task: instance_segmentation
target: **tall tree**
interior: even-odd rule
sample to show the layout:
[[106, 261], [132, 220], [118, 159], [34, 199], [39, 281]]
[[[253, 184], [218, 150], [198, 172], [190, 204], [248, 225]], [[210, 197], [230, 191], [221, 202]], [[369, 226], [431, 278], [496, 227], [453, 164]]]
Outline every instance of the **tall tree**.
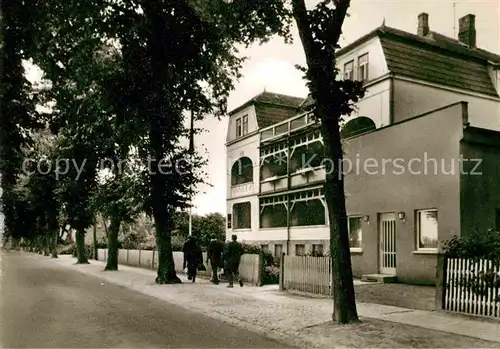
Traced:
[[338, 71], [336, 64], [335, 50], [340, 47], [338, 43], [342, 32], [342, 27], [350, 4], [350, 0], [322, 0], [311, 10], [307, 10], [304, 0], [292, 0], [293, 12], [306, 58], [307, 69], [303, 68], [311, 95], [315, 101], [314, 114], [321, 124], [321, 131], [325, 147], [325, 156], [332, 161], [333, 168], [327, 170], [326, 182], [324, 186], [329, 215], [330, 227], [330, 250], [332, 258], [332, 281], [334, 305], [333, 320], [341, 324], [359, 322], [356, 306], [350, 255], [344, 185], [344, 176], [341, 166], [343, 159], [343, 154], [339, 124], [343, 116], [350, 115], [354, 110], [354, 104], [365, 94], [361, 82], [337, 79]]
[[8, 0], [0, 2], [0, 40], [1, 44], [0, 71], [2, 75], [0, 86], [0, 169], [2, 175], [2, 210], [5, 216], [5, 234], [16, 239], [23, 233], [16, 229], [16, 214], [15, 210], [17, 197], [15, 191], [17, 177], [22, 171], [22, 164], [23, 160], [22, 147], [31, 142], [29, 130], [38, 128], [42, 126], [38, 121], [35, 109], [36, 99], [31, 84], [25, 77], [24, 73], [23, 60], [28, 59], [28, 54], [31, 44], [30, 38], [32, 33], [31, 18], [36, 17], [32, 4], [26, 1], [12, 1]]
[[196, 157], [185, 162], [190, 156], [189, 150], [178, 147], [179, 138], [184, 134], [183, 122], [185, 113], [193, 110], [197, 115], [210, 114], [219, 116], [225, 113], [227, 95], [232, 88], [233, 79], [239, 76], [242, 58], [238, 57], [234, 45], [239, 43], [248, 44], [260, 39], [265, 40], [275, 33], [286, 33], [286, 11], [281, 0], [270, 0], [267, 7], [255, 2], [240, 0], [227, 4], [217, 1], [198, 1], [194, 0], [162, 1], [144, 0], [137, 3], [125, 2], [109, 5], [115, 10], [108, 25], [115, 31], [121, 46], [125, 70], [129, 79], [123, 91], [124, 102], [136, 122], [131, 124], [144, 138], [140, 148], [141, 157], [150, 164], [145, 183], [149, 184], [149, 211], [154, 218], [158, 253], [158, 268], [157, 283], [180, 283], [174, 269], [171, 241], [174, 214], [178, 208], [186, 208], [193, 194], [194, 185], [203, 180], [192, 171], [202, 160]]

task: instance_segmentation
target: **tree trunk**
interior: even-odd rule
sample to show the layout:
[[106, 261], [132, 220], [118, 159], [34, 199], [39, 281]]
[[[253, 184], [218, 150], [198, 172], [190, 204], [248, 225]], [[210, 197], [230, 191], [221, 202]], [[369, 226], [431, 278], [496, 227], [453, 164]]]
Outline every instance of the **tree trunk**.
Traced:
[[43, 237], [43, 246], [44, 256], [50, 256], [50, 239], [49, 234], [47, 231]]
[[166, 176], [155, 169], [159, 169], [159, 163], [164, 157], [164, 130], [152, 124], [149, 133], [153, 160], [152, 165], [154, 170], [150, 171], [151, 185], [151, 194], [153, 214], [155, 223], [156, 243], [158, 254], [158, 258], [157, 277], [155, 281], [158, 284], [177, 284], [183, 282], [176, 276], [171, 240], [171, 234], [173, 226], [173, 215], [171, 211], [165, 193], [168, 185], [166, 181]]
[[57, 249], [58, 236], [58, 232], [57, 229], [55, 229], [52, 234], [52, 236], [50, 240], [52, 241], [51, 246], [51, 257], [54, 258], [58, 258]]
[[326, 181], [324, 186], [325, 190], [325, 198], [328, 209], [330, 225], [330, 250], [332, 261], [332, 282], [334, 306], [333, 320], [342, 324], [359, 322], [356, 306], [350, 253], [348, 227], [345, 199], [344, 182], [344, 176], [341, 166], [343, 159], [343, 154], [338, 123], [330, 120], [322, 123], [322, 132], [327, 159], [331, 159], [334, 166], [333, 170], [327, 171]]
[[85, 241], [85, 230], [80, 228], [77, 232], [76, 237], [76, 244], [77, 260], [77, 264], [89, 264], [89, 262], [86, 254]]
[[165, 215], [157, 216], [155, 214], [156, 242], [158, 254], [158, 262], [156, 283], [161, 284], [173, 284], [182, 283], [182, 281], [178, 278], [176, 274], [171, 241], [172, 221], [171, 216], [166, 217]]
[[104, 218], [104, 216], [102, 216], [102, 219], [105, 231], [106, 238], [108, 238], [108, 233], [109, 235], [107, 224], [107, 219]]
[[37, 250], [38, 254], [43, 254], [43, 237], [38, 236], [37, 239]]
[[341, 168], [343, 157], [339, 121], [342, 116], [343, 90], [336, 82], [335, 61], [335, 55], [334, 50], [338, 42], [345, 17], [350, 4], [349, 0], [336, 0], [334, 12], [329, 13], [334, 17], [326, 26], [321, 29], [328, 37], [328, 41], [319, 43], [315, 41], [310, 21], [314, 21], [307, 11], [304, 0], [293, 0], [293, 13], [298, 29], [308, 66], [307, 77], [310, 81], [309, 86], [312, 96], [315, 100], [315, 115], [321, 122], [321, 129], [327, 162], [327, 173], [324, 188], [329, 217], [330, 235], [330, 250], [332, 261], [332, 285], [334, 309], [332, 317], [334, 321], [342, 324], [359, 322], [356, 307], [350, 255], [343, 173]]
[[108, 232], [107, 245], [108, 243], [108, 252], [105, 270], [114, 271], [118, 270], [118, 236], [121, 224], [120, 220], [116, 219], [112, 219]]
[[98, 260], [98, 252], [97, 235], [96, 220], [94, 219], [93, 231], [93, 235], [94, 257], [95, 260]]

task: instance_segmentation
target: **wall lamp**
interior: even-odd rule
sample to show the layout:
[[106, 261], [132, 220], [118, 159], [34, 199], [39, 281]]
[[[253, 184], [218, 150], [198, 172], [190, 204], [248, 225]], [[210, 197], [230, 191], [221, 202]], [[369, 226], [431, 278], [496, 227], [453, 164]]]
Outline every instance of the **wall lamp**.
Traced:
[[404, 222], [405, 220], [405, 216], [406, 218], [405, 212], [402, 211], [397, 213], [399, 219]]
[[364, 215], [362, 218], [363, 222], [367, 222], [368, 224], [369, 220], [369, 217], [370, 219], [369, 215]]

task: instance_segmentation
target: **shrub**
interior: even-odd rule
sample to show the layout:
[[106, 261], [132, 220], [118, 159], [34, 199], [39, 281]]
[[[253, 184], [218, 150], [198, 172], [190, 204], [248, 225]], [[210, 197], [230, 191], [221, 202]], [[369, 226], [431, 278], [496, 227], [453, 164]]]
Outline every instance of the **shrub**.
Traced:
[[[475, 260], [484, 259], [492, 261], [494, 265], [500, 266], [500, 231], [490, 230], [483, 234], [476, 232], [459, 237], [455, 236], [444, 243], [444, 251], [446, 256], [454, 258], [465, 258]], [[470, 274], [457, 280], [457, 284], [468, 289], [477, 295], [483, 296], [488, 294], [491, 289], [496, 289], [500, 288], [500, 274], [495, 272], [493, 268], [485, 270], [478, 270], [476, 263], [473, 263], [470, 270]], [[500, 295], [493, 301], [500, 302]]]
[[279, 275], [280, 271], [279, 266], [279, 260], [274, 257], [269, 251], [264, 251], [259, 245], [242, 243], [244, 253], [249, 254], [257, 254], [261, 255], [262, 259], [263, 266], [262, 285], [271, 284], [275, 284], [279, 283]]
[[444, 251], [446, 255], [450, 257], [461, 258], [484, 259], [495, 261], [500, 261], [500, 231], [490, 230], [485, 233], [474, 232], [460, 237], [456, 236], [449, 240], [444, 242]]

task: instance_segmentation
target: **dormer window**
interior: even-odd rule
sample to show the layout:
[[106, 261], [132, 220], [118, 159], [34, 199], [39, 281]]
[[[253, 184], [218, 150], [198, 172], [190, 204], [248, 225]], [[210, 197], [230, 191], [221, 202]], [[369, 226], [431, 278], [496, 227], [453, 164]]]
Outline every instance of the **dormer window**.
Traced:
[[358, 80], [363, 82], [368, 80], [369, 65], [368, 54], [369, 53], [367, 53], [358, 57], [358, 74], [357, 78]]
[[244, 135], [248, 134], [248, 115], [244, 115], [242, 119], [243, 119], [242, 124], [243, 124], [242, 128], [243, 134]]
[[242, 122], [241, 118], [237, 118], [239, 119], [236, 119], [236, 137], [241, 137], [242, 135]]
[[353, 80], [353, 65], [354, 61], [350, 61], [344, 65], [344, 80]]
[[248, 135], [248, 115], [244, 115], [243, 117], [240, 117], [236, 119], [236, 138], [238, 138], [246, 135], [247, 133]]

